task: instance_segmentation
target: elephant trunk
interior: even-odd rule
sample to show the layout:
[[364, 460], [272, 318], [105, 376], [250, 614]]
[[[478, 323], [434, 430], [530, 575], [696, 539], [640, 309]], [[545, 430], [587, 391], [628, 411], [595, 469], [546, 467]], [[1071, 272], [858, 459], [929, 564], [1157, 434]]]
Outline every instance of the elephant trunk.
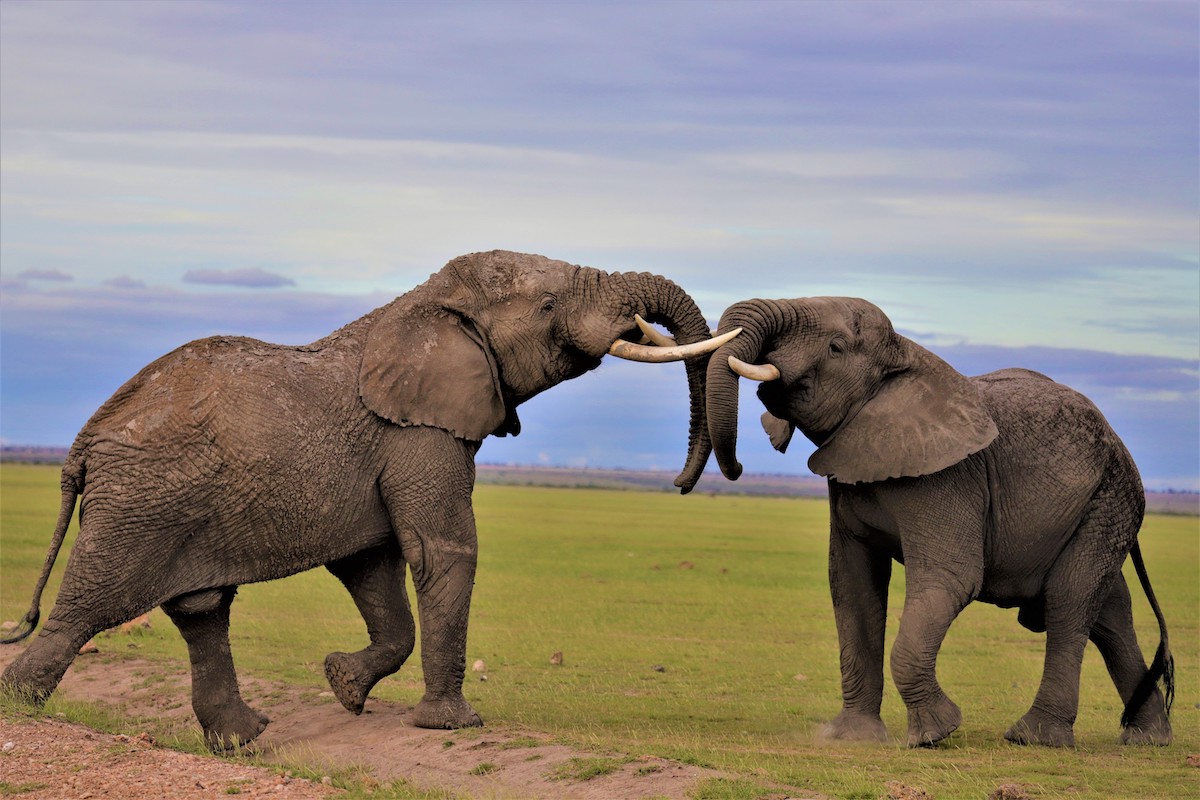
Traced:
[[[607, 308], [609, 320], [616, 320], [616, 328], [584, 330], [577, 331], [576, 339], [580, 348], [590, 353], [605, 353], [615, 338], [635, 333], [634, 315], [638, 314], [648, 321], [665, 325], [680, 346], [710, 339], [708, 323], [692, 298], [679, 286], [666, 278], [648, 273], [608, 273], [581, 267], [580, 279], [584, 286], [584, 295], [595, 293], [594, 307]], [[690, 401], [690, 413], [688, 455], [684, 467], [674, 482], [684, 495], [692, 490], [702, 473], [711, 453], [705, 409], [706, 395], [705, 386], [707, 355], [685, 359]]]
[[730, 480], [737, 480], [743, 471], [736, 455], [739, 390], [738, 375], [730, 368], [729, 359], [733, 357], [748, 363], [756, 363], [769, 340], [792, 325], [797, 312], [791, 306], [774, 301], [754, 300], [733, 305], [722, 315], [718, 334], [741, 326], [743, 333], [714, 352], [708, 364], [706, 377], [708, 424], [711, 445], [723, 474]]

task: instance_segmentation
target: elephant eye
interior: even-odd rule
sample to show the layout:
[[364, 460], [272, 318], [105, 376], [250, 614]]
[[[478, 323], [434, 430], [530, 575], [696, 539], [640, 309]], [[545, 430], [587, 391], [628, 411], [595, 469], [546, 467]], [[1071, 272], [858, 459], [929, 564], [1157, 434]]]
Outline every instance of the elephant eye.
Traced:
[[557, 304], [557, 299], [552, 296], [547, 296], [542, 299], [542, 301], [540, 309], [543, 314], [549, 314], [556, 310]]
[[835, 337], [830, 341], [829, 348], [831, 355], [836, 356], [840, 356], [844, 351], [846, 347], [846, 341], [840, 337]]

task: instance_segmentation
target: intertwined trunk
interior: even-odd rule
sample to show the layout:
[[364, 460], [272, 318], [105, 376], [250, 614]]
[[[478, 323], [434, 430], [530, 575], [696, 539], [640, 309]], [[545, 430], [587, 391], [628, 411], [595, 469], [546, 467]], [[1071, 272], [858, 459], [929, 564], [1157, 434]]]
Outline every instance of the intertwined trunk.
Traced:
[[[598, 324], [575, 331], [576, 345], [588, 353], [604, 353], [615, 338], [636, 331], [632, 321], [635, 313], [648, 321], [664, 325], [680, 345], [706, 340], [711, 336], [708, 325], [695, 302], [681, 287], [666, 278], [648, 273], [606, 273], [585, 268], [580, 270], [581, 293], [587, 300], [584, 306], [597, 311], [607, 308], [608, 325]], [[685, 360], [690, 402], [689, 444], [687, 460], [675, 483], [685, 494], [693, 488], [702, 473], [711, 452], [705, 412], [705, 382], [707, 355]]]
[[755, 300], [736, 304], [727, 309], [721, 320], [718, 335], [739, 327], [744, 330], [740, 335], [714, 352], [708, 365], [706, 377], [708, 428], [712, 448], [723, 474], [732, 481], [741, 476], [742, 468], [736, 456], [738, 409], [738, 376], [729, 366], [728, 358], [732, 356], [749, 363], [756, 363], [766, 343], [773, 337], [793, 324], [797, 314], [795, 307], [775, 301]]

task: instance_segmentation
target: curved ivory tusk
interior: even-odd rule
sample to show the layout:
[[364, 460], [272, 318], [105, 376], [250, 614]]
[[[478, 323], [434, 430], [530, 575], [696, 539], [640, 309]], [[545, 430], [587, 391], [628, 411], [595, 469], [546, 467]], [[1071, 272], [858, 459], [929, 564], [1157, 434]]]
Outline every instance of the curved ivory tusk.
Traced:
[[779, 379], [780, 375], [778, 368], [771, 364], [756, 365], [747, 363], [733, 356], [729, 356], [728, 361], [730, 368], [740, 376], [756, 381], [765, 382]]
[[640, 315], [635, 314], [634, 319], [639, 328], [644, 334], [643, 344], [647, 340], [652, 344], [663, 347], [673, 347], [678, 345], [673, 338], [664, 334], [647, 322]]
[[672, 362], [712, 352], [738, 335], [743, 329], [737, 328], [723, 335], [687, 345], [677, 345], [666, 347], [642, 345], [620, 339], [616, 340], [609, 349], [609, 354], [628, 360], [652, 363]]

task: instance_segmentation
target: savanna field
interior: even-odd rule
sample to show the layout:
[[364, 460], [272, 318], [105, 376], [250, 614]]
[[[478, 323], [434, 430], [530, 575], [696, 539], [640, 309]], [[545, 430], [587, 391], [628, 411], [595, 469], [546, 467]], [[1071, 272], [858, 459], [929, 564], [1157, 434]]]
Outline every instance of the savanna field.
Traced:
[[[593, 751], [656, 756], [716, 768], [737, 778], [709, 785], [703, 797], [785, 796], [788, 788], [840, 798], [883, 798], [889, 780], [920, 787], [936, 798], [984, 798], [1000, 784], [1018, 783], [1034, 798], [1176, 798], [1200, 796], [1200, 769], [1188, 765], [1188, 754], [1200, 754], [1200, 532], [1196, 516], [1148, 516], [1140, 537], [1150, 575], [1168, 621], [1176, 663], [1175, 744], [1166, 748], [1127, 748], [1116, 744], [1121, 706], [1097, 652], [1090, 644], [1084, 661], [1076, 749], [1063, 751], [1009, 746], [1002, 734], [1030, 705], [1041, 675], [1043, 637], [1020, 628], [1014, 611], [972, 604], [952, 626], [938, 661], [939, 681], [963, 710], [964, 724], [942, 747], [910, 751], [902, 745], [906, 712], [888, 677], [882, 715], [896, 741], [882, 746], [819, 742], [814, 735], [840, 708], [838, 649], [826, 574], [828, 512], [823, 500], [705, 495], [703, 483], [694, 495], [483, 485], [475, 490], [480, 552], [467, 659], [487, 661], [487, 682], [468, 670], [465, 694], [486, 721], [523, 727]], [[320, 569], [280, 581], [243, 587], [233, 608], [232, 645], [239, 673], [323, 690], [323, 658], [331, 650], [355, 650], [368, 643], [364, 624], [337, 579]], [[53, 529], [58, 503], [58, 471], [52, 467], [5, 464], [0, 472], [0, 619], [17, 620], [24, 614]], [[137, 657], [186, 664], [186, 646], [160, 611], [153, 627], [138, 639]], [[372, 697], [412, 704], [422, 695], [419, 649], [399, 673], [380, 682]], [[1153, 615], [1127, 563], [1140, 644], [1148, 659], [1159, 639]], [[891, 583], [889, 646], [903, 605], [903, 569], [897, 567]], [[67, 557], [64, 549], [42, 603], [43, 620], [50, 610]]]

